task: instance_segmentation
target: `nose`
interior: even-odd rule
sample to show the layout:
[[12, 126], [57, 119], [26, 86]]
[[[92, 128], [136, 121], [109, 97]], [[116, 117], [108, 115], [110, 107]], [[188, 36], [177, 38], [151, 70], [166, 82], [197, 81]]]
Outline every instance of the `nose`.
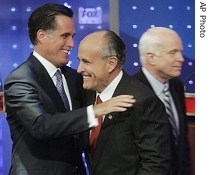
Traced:
[[81, 62], [80, 62], [77, 69], [77, 72], [80, 73], [82, 72], [82, 66]]
[[178, 59], [180, 62], [184, 62], [184, 58], [181, 52], [179, 52]]
[[67, 43], [68, 47], [69, 47], [73, 48], [74, 46], [74, 39], [71, 37], [69, 37], [67, 41]]

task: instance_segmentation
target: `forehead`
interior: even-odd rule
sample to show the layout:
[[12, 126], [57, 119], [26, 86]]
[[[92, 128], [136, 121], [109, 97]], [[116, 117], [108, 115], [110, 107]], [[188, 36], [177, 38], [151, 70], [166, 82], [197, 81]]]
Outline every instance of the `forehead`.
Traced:
[[175, 35], [174, 36], [172, 35], [170, 36], [166, 36], [162, 41], [160, 45], [162, 49], [169, 51], [172, 50], [183, 50], [183, 47], [182, 42], [180, 38], [181, 37], [179, 37]]
[[103, 40], [102, 35], [101, 35], [97, 33], [93, 33], [95, 34], [91, 34], [87, 36], [81, 41], [79, 46], [79, 50], [84, 51], [93, 52], [91, 53], [101, 52], [103, 47]]
[[58, 15], [55, 17], [56, 23], [56, 29], [69, 30], [73, 31], [75, 34], [75, 28], [73, 19], [67, 16], [62, 15]]
[[103, 42], [104, 38], [103, 37], [103, 33], [101, 32], [96, 32], [91, 34], [90, 34], [85, 37], [81, 42], [81, 46], [82, 44], [85, 45], [85, 44], [92, 45], [96, 45], [94, 46], [101, 45]]
[[97, 43], [90, 42], [89, 44], [88, 40], [83, 40], [80, 44], [78, 50], [78, 58], [80, 59], [84, 59], [90, 61], [91, 61], [95, 58], [96, 58], [100, 57], [101, 53], [100, 55], [101, 51], [100, 53], [100, 48], [97, 44]]

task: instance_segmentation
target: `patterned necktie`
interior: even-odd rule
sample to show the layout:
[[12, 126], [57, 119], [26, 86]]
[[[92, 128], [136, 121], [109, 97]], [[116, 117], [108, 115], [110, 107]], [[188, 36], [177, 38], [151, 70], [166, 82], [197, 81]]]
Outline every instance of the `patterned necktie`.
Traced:
[[[95, 148], [99, 134], [101, 128], [102, 120], [102, 116], [99, 116], [98, 119], [98, 126], [93, 128], [91, 132], [90, 141], [90, 145], [92, 156], [95, 150]], [[96, 104], [98, 104], [102, 102], [99, 96], [97, 96], [97, 99]]]
[[57, 78], [56, 81], [56, 87], [60, 95], [66, 109], [67, 110], [69, 111], [70, 109], [69, 103], [66, 93], [65, 93], [63, 84], [62, 80], [62, 76], [60, 70], [57, 70], [55, 74], [56, 78]]
[[172, 132], [175, 138], [175, 144], [178, 145], [177, 138], [178, 134], [178, 130], [176, 125], [175, 118], [173, 114], [172, 108], [171, 105], [171, 101], [169, 91], [169, 86], [170, 85], [166, 84], [165, 83], [163, 91], [164, 95], [164, 102], [167, 114], [169, 115], [168, 119], [169, 119], [170, 124], [172, 128]]

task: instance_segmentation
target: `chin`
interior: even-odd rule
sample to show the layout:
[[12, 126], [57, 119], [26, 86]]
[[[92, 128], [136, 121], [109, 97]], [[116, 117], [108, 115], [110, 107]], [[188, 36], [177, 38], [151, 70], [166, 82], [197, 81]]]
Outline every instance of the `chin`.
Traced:
[[83, 88], [87, 90], [89, 90], [88, 86], [83, 84]]
[[176, 78], [180, 76], [180, 74], [174, 74], [170, 77], [172, 78]]

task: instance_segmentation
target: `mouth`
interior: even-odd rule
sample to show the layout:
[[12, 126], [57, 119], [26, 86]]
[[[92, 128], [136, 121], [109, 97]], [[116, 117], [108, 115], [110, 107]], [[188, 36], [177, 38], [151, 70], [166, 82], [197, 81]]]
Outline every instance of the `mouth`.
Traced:
[[175, 69], [177, 69], [181, 70], [182, 68], [182, 66], [174, 66]]
[[92, 77], [88, 74], [83, 73], [82, 75], [84, 80], [90, 79]]
[[70, 50], [61, 50], [68, 55], [70, 55]]
[[175, 67], [176, 69], [181, 70], [182, 69], [181, 65], [180, 67]]
[[87, 79], [92, 77], [89, 75], [83, 75], [83, 79]]

